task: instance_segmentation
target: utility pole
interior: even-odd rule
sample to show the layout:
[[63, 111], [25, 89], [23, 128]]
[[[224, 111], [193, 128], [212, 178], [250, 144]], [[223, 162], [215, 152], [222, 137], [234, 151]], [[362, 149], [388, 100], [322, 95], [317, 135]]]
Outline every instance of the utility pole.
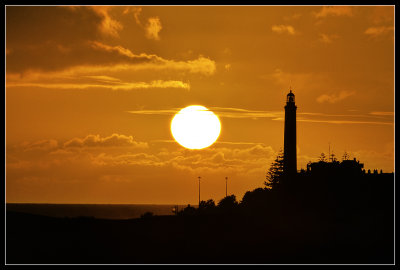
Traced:
[[228, 177], [225, 177], [226, 183], [226, 198], [227, 196], [227, 187]]
[[198, 177], [199, 181], [199, 204], [198, 204], [200, 208], [200, 183], [201, 177], [200, 176]]

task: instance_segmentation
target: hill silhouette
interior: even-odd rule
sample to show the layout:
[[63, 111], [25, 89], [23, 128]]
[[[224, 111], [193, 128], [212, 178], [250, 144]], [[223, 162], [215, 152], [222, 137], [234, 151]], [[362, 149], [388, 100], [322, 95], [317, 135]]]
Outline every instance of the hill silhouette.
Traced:
[[[394, 262], [394, 229], [393, 186], [394, 174], [370, 174], [360, 171], [349, 173], [348, 169], [319, 170], [314, 167], [308, 171], [304, 171], [293, 176], [278, 175], [274, 188], [260, 188], [247, 192], [239, 203], [234, 195], [226, 197], [216, 204], [213, 200], [202, 201], [197, 209], [189, 206], [179, 212], [174, 216], [154, 216], [149, 213], [140, 219], [122, 220], [106, 220], [86, 217], [74, 218], [55, 218], [11, 212], [7, 212], [7, 263], [198, 263], [301, 264], [390, 264]], [[321, 166], [337, 166], [336, 165], [320, 163]]]

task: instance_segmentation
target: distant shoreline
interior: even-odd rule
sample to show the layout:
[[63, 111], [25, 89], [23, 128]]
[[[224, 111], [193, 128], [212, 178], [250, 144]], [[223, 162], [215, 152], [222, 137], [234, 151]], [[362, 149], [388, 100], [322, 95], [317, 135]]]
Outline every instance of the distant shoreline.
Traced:
[[41, 203], [6, 203], [5, 211], [35, 214], [53, 217], [68, 217], [91, 216], [95, 218], [110, 219], [124, 219], [139, 218], [148, 211], [154, 215], [174, 215], [172, 208], [178, 206], [179, 211], [188, 205], [164, 204], [89, 204], [63, 204]]

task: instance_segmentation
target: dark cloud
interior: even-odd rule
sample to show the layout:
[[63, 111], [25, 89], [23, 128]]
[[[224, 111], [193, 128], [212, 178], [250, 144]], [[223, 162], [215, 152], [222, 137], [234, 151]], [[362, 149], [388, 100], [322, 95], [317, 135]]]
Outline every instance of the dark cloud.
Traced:
[[6, 46], [9, 51], [7, 58], [7, 71], [16, 71], [25, 70], [29, 68], [46, 69], [55, 69], [64, 67], [73, 63], [82, 56], [82, 52], [75, 50], [84, 44], [89, 40], [97, 39], [100, 35], [98, 25], [102, 22], [102, 17], [92, 9], [87, 7], [80, 7], [76, 8], [31, 6], [31, 7], [10, 6], [6, 8]]
[[118, 52], [113, 52], [93, 49], [93, 41], [101, 40], [104, 31], [102, 31], [105, 19], [111, 20], [108, 14], [105, 10], [99, 10], [88, 7], [78, 7], [74, 8], [60, 7], [23, 7], [13, 6], [6, 9], [6, 36], [7, 58], [7, 71], [12, 72], [19, 72], [30, 69], [47, 70], [57, 70], [65, 68], [69, 66], [91, 64], [103, 64], [119, 62], [140, 62], [147, 59], [137, 58], [133, 61], [124, 55], [118, 54]]
[[102, 20], [101, 16], [92, 9], [87, 7], [81, 7], [73, 9], [62, 7], [50, 7], [36, 6], [30, 7], [10, 6], [6, 8], [6, 33], [7, 45], [13, 47], [30, 47], [50, 41], [57, 41], [61, 43], [68, 44], [79, 42], [85, 40], [95, 39], [99, 35], [98, 30], [98, 26]]

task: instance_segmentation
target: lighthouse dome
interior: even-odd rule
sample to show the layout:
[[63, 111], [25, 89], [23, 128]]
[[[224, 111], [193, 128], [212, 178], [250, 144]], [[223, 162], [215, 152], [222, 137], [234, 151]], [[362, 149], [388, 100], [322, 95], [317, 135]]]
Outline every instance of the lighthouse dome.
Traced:
[[293, 93], [292, 94], [292, 90], [290, 90], [290, 91], [287, 95], [287, 103], [294, 103], [295, 101], [295, 97]]

